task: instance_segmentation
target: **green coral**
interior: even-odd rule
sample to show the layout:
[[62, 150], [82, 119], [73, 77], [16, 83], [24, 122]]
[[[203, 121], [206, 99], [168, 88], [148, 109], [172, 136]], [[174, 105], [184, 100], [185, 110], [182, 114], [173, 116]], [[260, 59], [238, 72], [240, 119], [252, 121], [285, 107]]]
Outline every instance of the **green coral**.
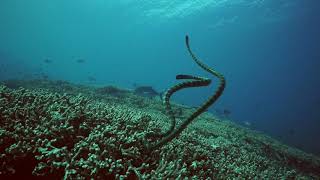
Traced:
[[[88, 98], [94, 90], [77, 95], [58, 94], [48, 90], [40, 89], [36, 90], [20, 89], [12, 90], [0, 85], [0, 174], [9, 176], [22, 175], [31, 178], [35, 176], [58, 179], [84, 179], [88, 178], [101, 179], [176, 179], [191, 178], [195, 179], [248, 178], [279, 178], [288, 177], [315, 178], [319, 177], [320, 159], [289, 148], [261, 135], [253, 133], [227, 122], [220, 121], [208, 113], [204, 113], [199, 117], [199, 121], [183, 131], [179, 137], [150, 154], [144, 145], [144, 140], [147, 134], [160, 132], [162, 127], [167, 125], [165, 112], [161, 109], [161, 102], [155, 101], [147, 101], [152, 103], [148, 108], [142, 109], [133, 105], [117, 104], [117, 99], [102, 98], [98, 101]], [[192, 109], [179, 106], [187, 116], [192, 114]], [[183, 119], [177, 118], [177, 122], [183, 122]]]

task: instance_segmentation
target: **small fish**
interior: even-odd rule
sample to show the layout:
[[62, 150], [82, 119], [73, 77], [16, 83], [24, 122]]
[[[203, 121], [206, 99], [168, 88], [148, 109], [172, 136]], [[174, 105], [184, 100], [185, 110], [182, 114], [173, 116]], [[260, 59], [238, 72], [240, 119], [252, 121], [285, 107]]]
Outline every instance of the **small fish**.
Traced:
[[228, 118], [231, 113], [231, 111], [227, 109], [216, 109], [214, 110], [216, 114], [217, 112], [217, 115], [224, 116], [222, 117], [227, 117]]
[[77, 59], [76, 62], [79, 63], [84, 63], [85, 61], [85, 59]]
[[46, 58], [45, 60], [44, 58], [44, 63], [50, 64], [51, 62], [52, 64], [52, 60], [48, 58]]
[[227, 109], [225, 109], [224, 108], [223, 113], [225, 116], [229, 116], [231, 113], [231, 111]]

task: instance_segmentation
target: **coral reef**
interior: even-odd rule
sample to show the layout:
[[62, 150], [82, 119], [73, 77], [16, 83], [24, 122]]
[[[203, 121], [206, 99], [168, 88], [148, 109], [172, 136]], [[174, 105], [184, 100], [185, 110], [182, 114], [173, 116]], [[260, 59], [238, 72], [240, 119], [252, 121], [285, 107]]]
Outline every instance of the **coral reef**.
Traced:
[[[177, 168], [178, 161], [173, 164], [173, 158], [170, 162], [168, 151], [160, 152], [155, 153], [151, 156], [145, 152], [142, 142], [145, 133], [149, 131], [157, 131], [158, 129], [153, 126], [149, 127], [151, 119], [150, 115], [129, 108], [125, 106], [116, 106], [99, 102], [91, 103], [88, 99], [81, 95], [72, 97], [65, 94], [61, 95], [43, 90], [33, 91], [21, 88], [14, 91], [11, 91], [2, 85], [0, 89], [1, 98], [0, 117], [2, 125], [1, 128], [1, 175], [8, 175], [12, 174], [27, 175], [44, 176], [69, 179], [70, 178], [93, 177], [99, 178], [124, 178], [133, 177], [148, 178], [153, 177], [157, 178], [177, 176], [179, 171], [175, 172], [167, 172], [168, 168]], [[34, 166], [32, 170], [25, 167], [31, 167]]]
[[[150, 179], [195, 178], [200, 179], [231, 178], [266, 178], [270, 179], [291, 178], [316, 179], [320, 177], [320, 162], [319, 158], [284, 145], [263, 135], [235, 125], [228, 121], [222, 121], [209, 113], [203, 113], [175, 139], [150, 153], [144, 145], [144, 140], [147, 134], [160, 132], [164, 127], [169, 128], [169, 124], [161, 102], [147, 98], [143, 103], [150, 105], [142, 107], [138, 104], [118, 104], [118, 98], [105, 95], [95, 98], [94, 88], [75, 85], [68, 83], [70, 87], [58, 93], [54, 90], [61, 90], [59, 83], [45, 80], [37, 82], [37, 88], [30, 88], [30, 82], [19, 81], [20, 88], [12, 89], [0, 84], [0, 177], [11, 177], [24, 176], [24, 178], [41, 177], [59, 179]], [[182, 110], [183, 116], [188, 117], [193, 113], [192, 109], [172, 104], [174, 109], [178, 108]], [[184, 118], [176, 117], [177, 124], [184, 123]], [[128, 101], [138, 98], [134, 95], [128, 95]], [[82, 87], [82, 93], [74, 95]]]

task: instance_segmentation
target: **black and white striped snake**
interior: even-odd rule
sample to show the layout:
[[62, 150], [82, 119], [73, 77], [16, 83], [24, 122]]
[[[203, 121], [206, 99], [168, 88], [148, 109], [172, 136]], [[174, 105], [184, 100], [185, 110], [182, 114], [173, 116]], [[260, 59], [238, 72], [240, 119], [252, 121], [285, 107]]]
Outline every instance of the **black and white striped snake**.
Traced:
[[170, 104], [170, 97], [176, 92], [180, 90], [185, 88], [196, 87], [207, 86], [211, 83], [211, 79], [206, 78], [202, 77], [189, 75], [185, 75], [181, 74], [176, 76], [176, 79], [183, 80], [187, 80], [174, 86], [167, 90], [165, 94], [164, 93], [164, 98], [163, 102], [165, 106], [167, 114], [170, 116], [171, 124], [169, 130], [161, 135], [162, 139], [155, 143], [148, 144], [147, 147], [148, 151], [154, 150], [162, 146], [176, 137], [198, 116], [209, 108], [222, 94], [226, 85], [226, 81], [223, 75], [216, 71], [212, 69], [198, 59], [192, 51], [190, 47], [189, 40], [189, 36], [185, 36], [185, 41], [188, 51], [193, 60], [203, 69], [218, 78], [220, 82], [217, 89], [212, 96], [211, 95], [205, 103], [204, 103], [183, 122], [179, 127], [175, 129], [176, 122], [175, 117]]

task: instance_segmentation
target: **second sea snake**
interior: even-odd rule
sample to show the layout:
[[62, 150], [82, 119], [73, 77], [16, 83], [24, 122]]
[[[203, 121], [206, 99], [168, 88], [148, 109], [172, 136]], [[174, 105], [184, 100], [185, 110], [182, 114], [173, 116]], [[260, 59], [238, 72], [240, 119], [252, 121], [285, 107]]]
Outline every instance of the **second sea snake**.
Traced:
[[188, 51], [193, 60], [203, 69], [213, 75], [217, 77], [220, 81], [217, 89], [213, 95], [209, 97], [207, 101], [194, 111], [176, 130], [175, 128], [176, 122], [175, 117], [170, 104], [170, 97], [176, 92], [180, 90], [185, 88], [196, 87], [207, 86], [211, 83], [211, 79], [206, 78], [197, 76], [187, 75], [177, 75], [175, 79], [182, 79], [187, 80], [174, 86], [167, 90], [164, 96], [164, 103], [167, 113], [171, 120], [170, 126], [169, 130], [161, 135], [162, 139], [157, 142], [152, 144], [148, 144], [147, 147], [148, 151], [151, 151], [157, 148], [162, 146], [176, 137], [198, 116], [209, 108], [222, 94], [226, 85], [226, 81], [223, 75], [216, 71], [212, 69], [198, 59], [192, 51], [190, 47], [189, 40], [189, 36], [185, 36], [185, 41]]

